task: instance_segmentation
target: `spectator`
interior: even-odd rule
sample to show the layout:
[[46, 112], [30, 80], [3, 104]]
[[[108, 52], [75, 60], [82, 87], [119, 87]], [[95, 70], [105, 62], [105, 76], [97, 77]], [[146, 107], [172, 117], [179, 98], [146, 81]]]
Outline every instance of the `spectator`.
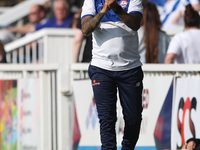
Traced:
[[169, 36], [163, 31], [161, 29], [161, 22], [160, 20], [158, 11], [155, 4], [151, 2], [146, 2], [148, 3], [144, 4], [143, 13], [142, 27], [138, 30], [139, 40], [139, 53], [141, 57], [141, 62], [144, 63], [164, 63], [164, 61], [166, 54], [167, 50], [170, 40]]
[[196, 64], [200, 63], [200, 49], [199, 51], [200, 45], [199, 39], [200, 31], [199, 26], [200, 24], [200, 20], [198, 12], [193, 9], [193, 8], [190, 3], [189, 5], [186, 6], [186, 7], [184, 19], [185, 25], [185, 31], [174, 36], [174, 37], [170, 43], [165, 60], [165, 63], [179, 63], [192, 64]]
[[45, 17], [46, 15], [45, 9], [42, 5], [36, 4], [37, 5], [33, 5], [31, 8], [28, 16], [29, 20], [30, 23], [27, 24], [23, 26], [19, 27], [15, 27], [7, 28], [6, 30], [10, 32], [23, 33], [21, 34], [27, 33], [27, 32], [31, 26], [37, 26], [45, 23], [46, 21]]
[[92, 57], [92, 35], [87, 36], [85, 37], [82, 32], [81, 29], [81, 21], [80, 17], [81, 13], [81, 9], [80, 12], [79, 12], [73, 16], [76, 16], [74, 17], [75, 21], [74, 22], [78, 21], [76, 22], [78, 23], [74, 23], [74, 28], [76, 28], [76, 32], [74, 41], [73, 52], [73, 57], [74, 55], [73, 61], [75, 62], [79, 62], [79, 58], [80, 52], [82, 45], [82, 44], [85, 38], [85, 42], [86, 42], [84, 47], [83, 54], [81, 62], [90, 62]]
[[0, 42], [0, 63], [6, 63], [6, 58], [4, 48], [4, 46], [2, 42]]
[[54, 0], [53, 8], [55, 17], [48, 19], [44, 24], [36, 25], [31, 24], [24, 30], [19, 32], [25, 33], [34, 32], [43, 28], [60, 28], [64, 28], [71, 27], [72, 23], [72, 19], [73, 19], [72, 15], [70, 15], [70, 11], [69, 4], [64, 0], [56, 0], [55, 2]]
[[187, 4], [191, 4], [196, 11], [200, 11], [200, 7], [199, 0], [189, 0], [191, 1], [185, 0], [167, 0], [167, 1], [164, 6], [163, 10], [160, 15], [161, 19], [163, 26], [162, 24], [162, 29], [166, 30], [171, 29], [178, 28], [176, 27], [184, 26], [184, 22], [183, 18], [185, 7]]
[[182, 148], [182, 149], [186, 149], [191, 150], [200, 149], [200, 139], [192, 138], [190, 138], [190, 139], [186, 141], [187, 145], [184, 145]]
[[53, 8], [55, 17], [52, 18], [48, 20], [47, 21], [45, 24], [36, 26], [31, 29], [30, 31], [35, 32], [33, 31], [39, 30], [43, 28], [49, 27], [58, 28], [64, 28], [71, 27], [72, 23], [73, 17], [70, 13], [70, 11], [69, 4], [64, 0], [56, 0], [53, 5]]

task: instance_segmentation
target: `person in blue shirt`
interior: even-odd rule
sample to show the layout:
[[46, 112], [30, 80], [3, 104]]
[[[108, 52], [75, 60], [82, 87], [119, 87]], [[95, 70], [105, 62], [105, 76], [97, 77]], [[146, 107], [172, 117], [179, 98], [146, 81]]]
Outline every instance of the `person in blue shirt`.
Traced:
[[[70, 13], [70, 8], [68, 3], [64, 0], [56, 0], [53, 5], [54, 17], [47, 20], [46, 21], [45, 23], [41, 24], [29, 24], [22, 28], [18, 28], [16, 29], [18, 30], [13, 32], [24, 33], [23, 34], [27, 33], [34, 32], [43, 28], [66, 28], [71, 27], [72, 23], [73, 17]], [[5, 29], [9, 31], [11, 29]], [[12, 32], [14, 31], [10, 31]]]
[[44, 24], [35, 26], [35, 29], [32, 30], [39, 30], [43, 28], [49, 27], [58, 28], [64, 28], [71, 27], [73, 16], [71, 15], [70, 14], [69, 4], [66, 1], [62, 0], [56, 0], [53, 5], [53, 8], [55, 17], [51, 18]]

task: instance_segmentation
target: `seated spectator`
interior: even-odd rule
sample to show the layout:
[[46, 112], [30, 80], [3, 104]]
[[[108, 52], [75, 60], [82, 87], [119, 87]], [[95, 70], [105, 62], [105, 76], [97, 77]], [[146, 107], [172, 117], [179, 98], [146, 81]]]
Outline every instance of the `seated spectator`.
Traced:
[[53, 5], [54, 15], [55, 17], [49, 19], [43, 24], [35, 25], [31, 24], [24, 30], [19, 32], [25, 33], [34, 32], [43, 28], [64, 28], [71, 27], [72, 23], [73, 16], [71, 14], [70, 16], [70, 11], [69, 4], [64, 0], [56, 0]]
[[23, 34], [28, 32], [29, 28], [32, 26], [36, 26], [44, 24], [46, 21], [45, 17], [46, 15], [45, 9], [42, 5], [36, 4], [37, 5], [33, 5], [30, 10], [28, 17], [29, 19], [29, 23], [24, 25], [24, 26], [19, 27], [15, 27], [7, 28], [6, 30], [10, 32], [21, 33]]
[[168, 46], [170, 39], [168, 35], [163, 31], [161, 29], [161, 22], [160, 20], [158, 11], [155, 4], [151, 2], [146, 2], [148, 3], [144, 4], [143, 15], [142, 25], [140, 29], [138, 30], [139, 42], [139, 53], [141, 57], [141, 62], [144, 63], [164, 63], [164, 61], [166, 54]]
[[200, 149], [200, 139], [192, 138], [191, 138], [185, 142], [188, 143], [181, 148], [183, 149], [191, 150]]
[[191, 4], [196, 11], [200, 11], [200, 5], [199, 0], [189, 0], [191, 1], [185, 0], [167, 0], [163, 8], [163, 12], [162, 10], [160, 14], [161, 19], [163, 26], [162, 24], [162, 29], [166, 30], [173, 29], [178, 28], [176, 27], [184, 26], [184, 22], [183, 18], [185, 7], [187, 4]]
[[81, 21], [80, 17], [81, 13], [81, 9], [79, 13], [78, 11], [78, 13], [73, 16], [75, 16], [74, 19], [75, 20], [74, 23], [74, 28], [76, 28], [76, 32], [74, 40], [73, 51], [73, 62], [79, 62], [79, 59], [80, 52], [84, 38], [86, 41], [86, 42], [84, 46], [83, 55], [81, 60], [80, 61], [81, 62], [90, 62], [92, 57], [92, 34], [86, 37], [84, 37], [84, 36], [81, 30]]
[[200, 23], [200, 20], [198, 12], [194, 10], [190, 3], [186, 7], [184, 19], [185, 25], [185, 31], [174, 36], [169, 46], [165, 60], [165, 63], [175, 63], [194, 64], [199, 64], [200, 62], [200, 49], [199, 51], [200, 45], [199, 39], [200, 31], [199, 27]]
[[4, 49], [4, 46], [2, 42], [0, 40], [0, 63], [6, 63], [6, 57]]
[[55, 17], [54, 18], [50, 18], [46, 23], [42, 25], [38, 25], [33, 28], [32, 27], [32, 32], [38, 30], [42, 29], [43, 28], [51, 27], [56, 28], [64, 28], [71, 27], [72, 23], [73, 17], [70, 13], [70, 11], [69, 4], [64, 0], [56, 0], [55, 2], [54, 0], [53, 8]]

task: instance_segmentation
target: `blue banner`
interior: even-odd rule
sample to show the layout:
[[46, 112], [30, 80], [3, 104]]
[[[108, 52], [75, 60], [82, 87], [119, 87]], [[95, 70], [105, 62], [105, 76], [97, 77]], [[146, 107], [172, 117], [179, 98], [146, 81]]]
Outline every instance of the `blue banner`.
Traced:
[[171, 125], [172, 107], [173, 89], [173, 82], [172, 82], [167, 95], [164, 103], [160, 112], [156, 125], [154, 133], [154, 137], [156, 145], [156, 149], [160, 149], [158, 150], [165, 149], [170, 149], [171, 147]]

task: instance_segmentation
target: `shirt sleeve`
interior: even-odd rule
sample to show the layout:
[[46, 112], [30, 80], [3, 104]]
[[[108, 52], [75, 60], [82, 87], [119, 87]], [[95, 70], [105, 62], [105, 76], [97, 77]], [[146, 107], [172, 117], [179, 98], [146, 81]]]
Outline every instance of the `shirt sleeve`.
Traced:
[[168, 48], [167, 53], [173, 53], [179, 55], [181, 54], [181, 43], [178, 35], [175, 35], [173, 39], [171, 41]]
[[94, 0], [85, 0], [82, 8], [81, 18], [84, 18], [86, 16], [95, 16], [96, 12], [95, 9]]
[[128, 12], [129, 14], [132, 13], [138, 12], [142, 14], [143, 12], [143, 8], [141, 0], [130, 0], [129, 9], [128, 7]]

